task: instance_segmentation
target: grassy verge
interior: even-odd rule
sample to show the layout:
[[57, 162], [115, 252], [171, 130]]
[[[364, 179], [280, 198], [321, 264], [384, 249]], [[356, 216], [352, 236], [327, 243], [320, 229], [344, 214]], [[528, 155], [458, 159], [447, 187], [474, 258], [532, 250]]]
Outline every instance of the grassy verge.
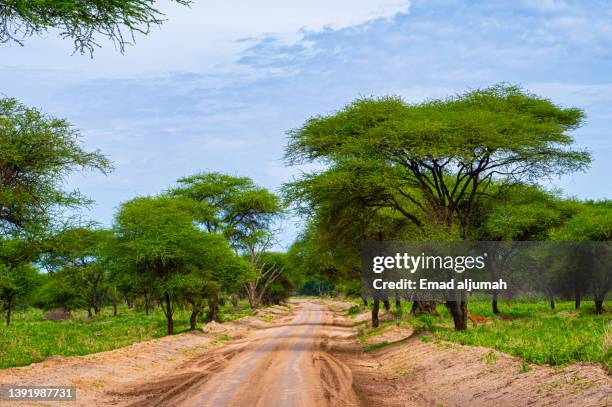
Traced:
[[[0, 326], [0, 368], [21, 366], [40, 361], [49, 356], [56, 355], [69, 356], [90, 354], [115, 349], [138, 342], [161, 337], [166, 335], [166, 321], [162, 312], [156, 308], [151, 310], [150, 315], [144, 315], [144, 312], [120, 307], [117, 317], [112, 317], [112, 308], [106, 308], [98, 315], [90, 319], [86, 318], [86, 312], [73, 313], [73, 318], [69, 320], [48, 321], [43, 318], [41, 310], [33, 309], [16, 313], [10, 327]], [[234, 310], [230, 303], [220, 308], [220, 319], [225, 322], [248, 315], [252, 312], [244, 302], [239, 311]], [[189, 328], [189, 312], [185, 310], [177, 310], [174, 315], [175, 333], [187, 332]]]
[[[484, 316], [490, 319], [488, 323], [475, 325], [469, 322], [468, 331], [458, 332], [454, 330], [448, 310], [441, 304], [437, 309], [438, 315], [422, 315], [415, 318], [410, 316], [408, 303], [403, 304], [403, 317], [400, 323], [417, 329], [430, 331], [434, 340], [445, 340], [467, 345], [489, 347], [521, 358], [526, 362], [538, 364], [563, 365], [576, 362], [584, 362], [601, 363], [608, 371], [612, 371], [612, 314], [594, 315], [590, 304], [584, 304], [580, 310], [575, 310], [573, 302], [558, 302], [554, 311], [544, 302], [514, 302], [510, 305], [501, 303], [501, 315], [495, 316], [491, 311], [490, 301], [471, 301], [468, 306], [474, 315]], [[375, 335], [377, 330], [366, 330], [363, 335]], [[351, 309], [348, 314], [354, 314], [357, 309]], [[384, 325], [392, 325], [395, 321], [388, 321]]]

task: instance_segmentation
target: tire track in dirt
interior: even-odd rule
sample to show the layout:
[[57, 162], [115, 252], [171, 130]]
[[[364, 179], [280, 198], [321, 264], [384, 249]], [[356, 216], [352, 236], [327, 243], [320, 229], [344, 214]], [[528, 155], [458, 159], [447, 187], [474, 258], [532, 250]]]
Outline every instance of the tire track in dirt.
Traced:
[[[243, 352], [241, 356], [233, 361], [194, 394], [179, 405], [184, 406], [221, 406], [244, 405], [258, 405], [272, 393], [274, 396], [272, 400], [268, 400], [264, 405], [274, 405], [274, 400], [282, 405], [292, 405], [293, 399], [287, 396], [293, 390], [282, 380], [288, 376], [275, 377], [280, 367], [284, 365], [287, 371], [291, 364], [295, 362], [300, 351], [299, 338], [293, 339], [300, 334], [304, 336], [311, 335], [315, 325], [308, 325], [313, 317], [312, 304], [306, 303], [301, 305], [297, 316], [287, 325], [266, 330], [262, 336], [254, 340], [260, 342], [258, 346], [251, 346]], [[299, 329], [305, 325], [308, 329]], [[311, 324], [316, 324], [316, 320]]]

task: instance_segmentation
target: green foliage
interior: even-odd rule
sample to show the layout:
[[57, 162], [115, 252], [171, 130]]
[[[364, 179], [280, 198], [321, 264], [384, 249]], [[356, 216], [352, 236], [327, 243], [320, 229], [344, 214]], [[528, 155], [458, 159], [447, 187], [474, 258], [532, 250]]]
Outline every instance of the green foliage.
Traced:
[[[139, 342], [161, 337], [166, 334], [166, 324], [165, 317], [159, 307], [152, 309], [149, 316], [144, 315], [142, 311], [120, 307], [117, 316], [112, 316], [112, 310], [104, 307], [100, 314], [89, 319], [84, 312], [74, 312], [71, 320], [50, 321], [43, 319], [41, 310], [32, 308], [15, 313], [11, 326], [0, 330], [0, 368], [26, 365], [44, 360], [47, 356], [58, 355], [67, 356], [88, 354], [115, 349]], [[243, 303], [239, 312], [229, 305], [220, 309], [220, 320], [229, 321], [248, 315], [252, 312], [247, 303]], [[175, 326], [177, 333], [189, 331], [189, 319], [190, 311], [185, 309], [177, 309], [175, 316]]]
[[[237, 252], [243, 254], [249, 262], [252, 273], [244, 285], [252, 307], [256, 308], [258, 303], [266, 296], [266, 301], [272, 301], [272, 295], [276, 301], [285, 296], [291, 285], [288, 279], [284, 278], [273, 287], [270, 287], [286, 268], [284, 263], [281, 268], [277, 262], [266, 263], [265, 258], [274, 242], [274, 229], [275, 223], [283, 213], [283, 206], [278, 196], [255, 184], [250, 178], [236, 177], [214, 172], [198, 174], [178, 180], [178, 187], [170, 191], [170, 195], [189, 200], [195, 204], [196, 220], [208, 232], [222, 234]], [[266, 291], [273, 288], [274, 295]]]
[[320, 160], [331, 164], [332, 168], [320, 174], [306, 176], [287, 188], [290, 200], [304, 201], [314, 210], [319, 208], [322, 193], [330, 197], [318, 184], [329, 182], [331, 172], [351, 168], [360, 172], [342, 185], [340, 178], [334, 183], [342, 189], [341, 200], [367, 208], [388, 208], [399, 213], [408, 221], [421, 228], [427, 223], [438, 223], [460, 238], [467, 239], [477, 202], [494, 182], [508, 187], [519, 181], [537, 181], [541, 178], [584, 169], [590, 162], [589, 153], [571, 149], [573, 138], [568, 134], [582, 123], [583, 113], [576, 108], [564, 109], [514, 86], [498, 85], [484, 89], [476, 90], [443, 100], [433, 100], [417, 104], [409, 104], [396, 97], [357, 100], [335, 114], [310, 118], [302, 127], [291, 132], [286, 156], [290, 164]]
[[76, 191], [68, 192], [62, 190], [62, 185], [69, 174], [77, 170], [98, 170], [105, 173], [111, 170], [111, 163], [99, 152], [88, 152], [82, 149], [79, 140], [80, 134], [67, 121], [46, 115], [36, 109], [27, 107], [13, 99], [5, 98], [0, 100], [0, 180], [0, 234], [19, 233], [35, 229], [40, 231], [49, 226], [51, 221], [60, 217], [60, 211], [66, 208], [81, 206], [90, 202]]
[[[93, 53], [94, 48], [99, 46], [97, 42], [97, 36], [105, 37], [113, 41], [121, 52], [134, 38], [135, 33], [147, 34], [152, 25], [160, 25], [163, 21], [163, 14], [154, 7], [155, 0], [103, 0], [92, 2], [85, 2], [72, 0], [50, 1], [42, 1], [4, 0], [0, 8], [0, 43], [16, 42], [22, 46], [24, 38], [36, 34], [42, 34], [51, 29], [56, 29], [60, 31], [60, 37], [74, 40], [75, 51]], [[191, 0], [175, 0], [178, 4], [189, 5]]]
[[[346, 270], [355, 273], [358, 269], [359, 251], [363, 240], [468, 240], [478, 234], [491, 236], [494, 241], [512, 236], [521, 239], [547, 234], [547, 228], [561, 224], [564, 214], [551, 197], [528, 185], [535, 184], [543, 178], [583, 170], [590, 164], [590, 153], [575, 148], [570, 133], [582, 124], [583, 112], [575, 108], [562, 108], [545, 99], [529, 93], [515, 86], [500, 85], [474, 90], [442, 100], [432, 100], [411, 105], [396, 97], [362, 98], [329, 115], [312, 117], [300, 128], [291, 131], [285, 157], [290, 164], [317, 162], [325, 164], [324, 170], [305, 175], [284, 186], [285, 198], [309, 219], [307, 239], [315, 240], [309, 249], [323, 259], [332, 271]], [[449, 302], [457, 329], [466, 329], [465, 303]], [[521, 192], [528, 192], [535, 199], [522, 205], [503, 208], [509, 193], [520, 199]], [[545, 222], [537, 222], [541, 216]]]
[[595, 315], [591, 306], [575, 311], [573, 302], [559, 301], [555, 309], [551, 310], [547, 303], [513, 302], [511, 306], [503, 307], [501, 316], [496, 316], [491, 312], [490, 303], [483, 301], [470, 301], [470, 310], [476, 315], [487, 317], [492, 322], [477, 325], [470, 331], [455, 331], [448, 324], [449, 315], [447, 309], [442, 306], [438, 307], [438, 316], [429, 315], [419, 317], [416, 321], [408, 320], [408, 324], [416, 324], [417, 328], [432, 331], [434, 338], [452, 341], [467, 345], [489, 347], [521, 358], [530, 363], [540, 364], [563, 365], [580, 361], [598, 363], [603, 363], [608, 369], [612, 368], [612, 353], [606, 348], [605, 341], [606, 329], [612, 322], [610, 314], [599, 316]]
[[0, 310], [6, 312], [6, 324], [10, 325], [11, 313], [15, 307], [23, 304], [27, 304], [28, 297], [34, 288], [40, 281], [38, 271], [29, 264], [25, 263], [14, 267], [10, 267], [0, 264]]
[[216, 298], [221, 289], [239, 284], [248, 276], [251, 269], [235, 257], [222, 235], [204, 232], [194, 224], [199, 210], [197, 202], [187, 198], [167, 196], [137, 198], [122, 205], [115, 219], [116, 242], [113, 252], [115, 259], [115, 270], [135, 276], [142, 289], [147, 290], [163, 300], [164, 310], [168, 319], [168, 331], [172, 333], [172, 316], [177, 302], [186, 301], [192, 304], [195, 313], [199, 309], [204, 298]]
[[[98, 313], [104, 301], [112, 291], [110, 277], [108, 270], [108, 259], [107, 252], [113, 236], [111, 231], [84, 227], [77, 227], [63, 230], [51, 238], [47, 244], [46, 252], [42, 258], [43, 263], [50, 272], [49, 281], [51, 285], [47, 290], [56, 290], [56, 292], [47, 292], [49, 302], [45, 308], [61, 306], [71, 307], [80, 304], [85, 304], [88, 309], [93, 309], [95, 313]], [[67, 301], [63, 305], [65, 295], [69, 297], [80, 297], [78, 301], [76, 298]]]

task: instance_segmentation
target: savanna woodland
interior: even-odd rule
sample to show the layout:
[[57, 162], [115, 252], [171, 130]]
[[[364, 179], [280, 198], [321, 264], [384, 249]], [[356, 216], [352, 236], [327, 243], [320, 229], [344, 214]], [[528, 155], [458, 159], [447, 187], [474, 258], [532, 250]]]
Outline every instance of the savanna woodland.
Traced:
[[[263, 307], [284, 303], [292, 296], [340, 297], [353, 304], [348, 313], [371, 312], [372, 329], [381, 325], [380, 312], [393, 316], [393, 323], [413, 326], [440, 339], [499, 349], [534, 363], [563, 364], [586, 360], [610, 366], [610, 315], [604, 300], [612, 282], [609, 262], [595, 276], [566, 260], [546, 270], [529, 269], [549, 284], [533, 288], [532, 299], [512, 302], [494, 296], [490, 302], [467, 296], [447, 302], [387, 300], [380, 302], [360, 295], [360, 249], [364, 241], [609, 241], [612, 237], [612, 201], [582, 201], [549, 187], [560, 175], [589, 170], [590, 153], [576, 146], [572, 133], [585, 122], [585, 113], [579, 108], [566, 108], [514, 85], [500, 84], [441, 99], [413, 103], [394, 96], [357, 99], [335, 113], [310, 117], [302, 126], [288, 131], [285, 159], [288, 166], [310, 165], [318, 170], [304, 173], [275, 192], [258, 185], [251, 178], [214, 172], [187, 174], [156, 195], [135, 197], [118, 205], [112, 225], [101, 225], [75, 215], [92, 201], [67, 185], [68, 176], [78, 171], [110, 173], [114, 164], [100, 151], [88, 151], [80, 140], [81, 134], [70, 123], [6, 97], [0, 100], [0, 303], [6, 324], [0, 331], [0, 367], [22, 366], [52, 355], [88, 354], [144, 340], [193, 330], [210, 321], [221, 323], [248, 315]], [[120, 41], [125, 41], [114, 25], [116, 13], [128, 12], [133, 5], [101, 4], [99, 24], [84, 31], [74, 28], [73, 18], [88, 19], [87, 14], [26, 12], [11, 2], [0, 8], [3, 26], [0, 37], [4, 42], [52, 25], [67, 26], [65, 36], [74, 39], [78, 51], [94, 49], [89, 31], [100, 31]], [[303, 230], [286, 252], [278, 248], [278, 234], [285, 218], [299, 216]], [[155, 11], [144, 4], [129, 22], [146, 26], [158, 22]], [[376, 332], [364, 327], [364, 338]], [[494, 323], [478, 325], [480, 318]]]

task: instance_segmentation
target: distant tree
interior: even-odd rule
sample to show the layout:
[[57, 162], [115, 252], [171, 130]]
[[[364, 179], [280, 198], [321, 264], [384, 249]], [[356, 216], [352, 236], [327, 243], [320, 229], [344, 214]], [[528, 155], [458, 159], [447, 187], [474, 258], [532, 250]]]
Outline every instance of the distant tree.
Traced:
[[63, 273], [65, 282], [78, 287], [90, 315], [92, 309], [95, 314], [99, 313], [110, 286], [109, 272], [106, 266], [106, 254], [105, 250], [109, 244], [112, 237], [112, 231], [88, 227], [77, 227], [64, 230], [52, 237], [48, 244], [49, 248], [43, 257], [45, 265], [53, 272]]
[[578, 242], [570, 246], [571, 252], [567, 253], [568, 261], [562, 270], [565, 275], [565, 280], [574, 293], [590, 292], [593, 296], [597, 315], [603, 313], [603, 304], [607, 293], [612, 287], [612, 246], [610, 242], [612, 238], [612, 201], [591, 201], [580, 205], [578, 213], [552, 233], [552, 237], [556, 240]]
[[[99, 46], [97, 36], [112, 40], [121, 52], [134, 41], [135, 33], [148, 34], [152, 25], [160, 25], [163, 21], [163, 14], [154, 7], [155, 0], [126, 0], [122, 1], [102, 0], [88, 2], [72, 0], [57, 1], [11, 0], [3, 0], [0, 4], [0, 43], [8, 43], [12, 42], [22, 45], [26, 37], [36, 34], [43, 34], [50, 30], [57, 30], [61, 39], [71, 39], [74, 43], [75, 51], [93, 53], [94, 49]], [[173, 0], [177, 3], [184, 5], [190, 4], [190, 0]]]
[[0, 309], [6, 312], [6, 325], [10, 324], [12, 311], [16, 305], [27, 303], [36, 286], [41, 283], [37, 269], [31, 265], [37, 258], [41, 242], [12, 238], [6, 236], [2, 238], [0, 234]]
[[[124, 272], [134, 274], [142, 286], [146, 286], [158, 297], [167, 320], [168, 334], [174, 334], [173, 315], [176, 307], [195, 290], [201, 291], [203, 287], [211, 282], [222, 284], [218, 276], [234, 256], [223, 237], [200, 230], [194, 223], [194, 215], [197, 209], [196, 205], [192, 200], [176, 197], [161, 196], [136, 198], [123, 204], [116, 215], [114, 228], [117, 238], [113, 253], [124, 268]], [[194, 311], [199, 312], [198, 304], [194, 304]]]
[[23, 302], [30, 294], [40, 280], [38, 277], [38, 271], [31, 265], [26, 263], [15, 267], [8, 267], [4, 265], [0, 265], [0, 302], [1, 308], [5, 313], [5, 322], [8, 327], [11, 321], [11, 314], [13, 309], [20, 301]]
[[[517, 87], [502, 84], [469, 92], [443, 100], [432, 100], [417, 104], [409, 104], [396, 97], [357, 100], [337, 113], [310, 118], [301, 128], [291, 131], [286, 157], [290, 164], [321, 162], [333, 167], [354, 163], [364, 170], [371, 168], [373, 172], [362, 172], [361, 176], [368, 184], [381, 186], [377, 195], [356, 196], [353, 192], [361, 193], [364, 189], [354, 185], [345, 190], [349, 195], [343, 200], [359, 199], [366, 205], [386, 208], [398, 212], [417, 227], [425, 230], [427, 224], [437, 224], [446, 229], [448, 240], [469, 239], [474, 213], [479, 199], [486, 199], [492, 182], [510, 189], [519, 181], [525, 183], [536, 182], [544, 178], [584, 169], [590, 162], [589, 153], [572, 148], [573, 140], [569, 133], [581, 125], [584, 116], [580, 109], [559, 107], [548, 100], [528, 93]], [[446, 302], [457, 330], [467, 329], [467, 295], [463, 292]]]
[[179, 187], [171, 191], [171, 195], [186, 197], [198, 203], [198, 221], [207, 231], [221, 234], [227, 238], [233, 248], [248, 259], [254, 271], [252, 279], [243, 284], [252, 308], [257, 308], [268, 287], [284, 270], [276, 267], [268, 268], [262, 258], [272, 247], [275, 241], [275, 223], [283, 212], [283, 207], [279, 197], [265, 189], [256, 185], [251, 179], [243, 177], [235, 177], [214, 172], [198, 174], [178, 180]]
[[[285, 199], [296, 207], [298, 213], [308, 219], [307, 228], [295, 245], [300, 255], [295, 259], [305, 265], [301, 266], [308, 275], [319, 274], [335, 284], [351, 281], [358, 281], [361, 264], [360, 251], [364, 240], [423, 240], [427, 237], [439, 239], [439, 231], [423, 219], [408, 220], [402, 213], [388, 207], [384, 201], [388, 199], [402, 199], [399, 195], [387, 189], [384, 183], [380, 183], [380, 176], [388, 169], [377, 163], [352, 160], [337, 164], [323, 172], [305, 175], [300, 179], [288, 184], [283, 187]], [[372, 314], [372, 325], [377, 327], [380, 299], [374, 299]], [[386, 310], [390, 309], [389, 299], [382, 299]], [[367, 298], [363, 297], [363, 301], [367, 304]], [[397, 306], [401, 298], [396, 298]], [[419, 308], [426, 309], [425, 304]]]
[[[520, 252], [523, 247], [519, 242], [547, 240], [553, 230], [561, 225], [576, 213], [576, 203], [571, 200], [564, 200], [555, 194], [547, 192], [536, 186], [518, 184], [509, 190], [498, 192], [495, 200], [480, 200], [476, 210], [470, 238], [489, 242], [488, 247], [491, 252], [496, 254], [489, 258], [489, 265], [491, 272], [491, 281], [496, 280], [501, 277], [506, 267], [511, 263], [513, 256]], [[552, 287], [551, 274], [540, 272], [540, 280], [551, 301], [554, 301], [554, 295], [550, 288]], [[498, 299], [498, 292], [493, 290], [492, 309], [494, 314], [499, 314]]]
[[[86, 152], [81, 146], [79, 141], [80, 133], [64, 120], [48, 116], [33, 108], [27, 107], [13, 99], [5, 98], [0, 100], [0, 235], [30, 233], [34, 230], [40, 231], [48, 228], [51, 221], [60, 217], [64, 209], [82, 206], [91, 202], [76, 191], [67, 192], [62, 189], [66, 177], [74, 171], [92, 169], [106, 173], [112, 169], [111, 162], [99, 152]], [[6, 8], [0, 2], [0, 11]]]

